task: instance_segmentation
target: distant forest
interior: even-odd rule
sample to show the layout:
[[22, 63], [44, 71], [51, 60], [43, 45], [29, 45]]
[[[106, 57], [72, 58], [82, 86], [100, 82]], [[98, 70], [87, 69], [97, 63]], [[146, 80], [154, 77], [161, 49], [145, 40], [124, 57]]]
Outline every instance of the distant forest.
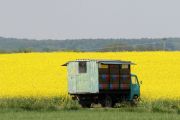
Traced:
[[61, 51], [88, 51], [99, 51], [103, 52], [110, 51], [158, 51], [162, 50], [171, 51], [175, 51], [180, 50], [180, 38], [172, 38], [152, 39], [145, 38], [139, 39], [89, 39], [63, 40], [36, 40], [24, 39], [8, 38], [0, 37], [0, 53], [5, 53], [30, 52], [42, 52]]

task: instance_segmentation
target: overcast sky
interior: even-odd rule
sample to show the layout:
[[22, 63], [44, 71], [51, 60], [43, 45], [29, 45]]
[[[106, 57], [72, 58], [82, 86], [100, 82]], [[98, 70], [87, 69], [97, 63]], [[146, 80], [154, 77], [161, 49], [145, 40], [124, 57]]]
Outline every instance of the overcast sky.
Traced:
[[90, 38], [139, 38], [146, 37], [150, 38], [169, 37], [180, 37], [180, 0], [0, 0], [0, 36], [9, 37], [25, 38], [48, 39], [67, 39]]

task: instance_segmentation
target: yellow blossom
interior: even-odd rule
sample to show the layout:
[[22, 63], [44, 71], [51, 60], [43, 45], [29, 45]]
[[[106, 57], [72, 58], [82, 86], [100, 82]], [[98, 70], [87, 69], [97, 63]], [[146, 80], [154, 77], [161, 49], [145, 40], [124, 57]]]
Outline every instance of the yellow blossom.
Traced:
[[52, 53], [33, 53], [9, 54], [0, 54], [0, 97], [5, 97], [28, 96], [33, 96], [37, 97], [42, 96], [48, 97], [55, 96], [62, 96], [67, 95], [67, 74], [66, 67], [60, 66], [68, 61], [72, 60], [81, 59], [105, 59], [126, 60], [131, 61], [137, 64], [137, 65], [132, 66], [132, 73], [137, 74], [140, 81], [142, 81], [141, 90], [141, 96], [151, 99], [162, 98], [168, 98], [173, 99], [180, 98], [180, 52], [101, 52], [67, 52], [54, 52]]

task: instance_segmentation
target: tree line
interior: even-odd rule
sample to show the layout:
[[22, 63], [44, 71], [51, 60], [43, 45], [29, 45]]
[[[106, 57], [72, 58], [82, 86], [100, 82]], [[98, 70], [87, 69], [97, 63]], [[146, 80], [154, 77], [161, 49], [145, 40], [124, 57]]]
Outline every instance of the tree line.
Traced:
[[89, 39], [63, 40], [34, 40], [24, 39], [8, 38], [0, 37], [0, 53], [18, 53], [41, 52], [62, 51], [77, 51], [81, 52], [92, 51], [99, 51], [103, 52], [110, 51], [157, 51], [164, 50], [173, 51], [180, 50], [180, 38], [167, 38], [151, 39], [147, 38], [137, 39]]

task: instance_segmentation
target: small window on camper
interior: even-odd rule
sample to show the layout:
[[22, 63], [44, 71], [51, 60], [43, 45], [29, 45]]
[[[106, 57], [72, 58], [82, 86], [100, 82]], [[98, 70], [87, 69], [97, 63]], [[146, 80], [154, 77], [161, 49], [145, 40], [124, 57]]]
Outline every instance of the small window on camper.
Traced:
[[79, 73], [86, 73], [87, 71], [87, 67], [86, 62], [82, 61], [83, 62], [79, 62]]

